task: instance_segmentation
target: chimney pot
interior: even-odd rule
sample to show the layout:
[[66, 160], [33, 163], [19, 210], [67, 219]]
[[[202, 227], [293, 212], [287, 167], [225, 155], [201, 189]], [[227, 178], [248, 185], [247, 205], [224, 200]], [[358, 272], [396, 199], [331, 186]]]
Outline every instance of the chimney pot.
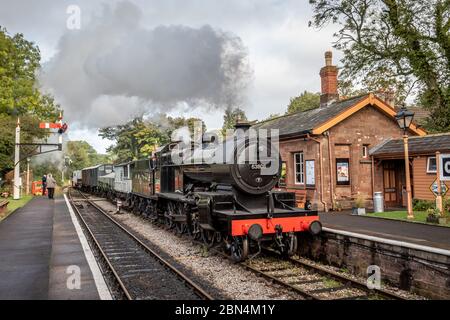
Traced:
[[326, 51], [325, 54], [325, 58], [326, 66], [332, 66], [332, 52], [330, 51]]

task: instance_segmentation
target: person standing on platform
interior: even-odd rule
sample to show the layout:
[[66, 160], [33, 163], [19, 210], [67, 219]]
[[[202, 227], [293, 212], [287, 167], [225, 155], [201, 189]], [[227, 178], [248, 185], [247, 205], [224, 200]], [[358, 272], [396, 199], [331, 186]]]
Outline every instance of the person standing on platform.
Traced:
[[45, 175], [43, 175], [42, 180], [42, 194], [44, 197], [46, 193], [47, 183], [47, 176]]
[[48, 197], [49, 199], [53, 199], [54, 197], [54, 193], [56, 185], [56, 181], [52, 176], [50, 173], [47, 175], [47, 179], [46, 184], [47, 182]]

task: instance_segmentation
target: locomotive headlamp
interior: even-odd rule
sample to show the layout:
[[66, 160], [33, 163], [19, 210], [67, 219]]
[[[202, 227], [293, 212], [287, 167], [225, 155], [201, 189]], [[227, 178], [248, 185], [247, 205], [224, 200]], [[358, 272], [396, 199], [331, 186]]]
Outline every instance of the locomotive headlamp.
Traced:
[[262, 237], [263, 233], [262, 227], [258, 224], [254, 224], [249, 228], [248, 233], [248, 235], [251, 239], [256, 241], [260, 239]]
[[309, 232], [313, 235], [316, 235], [320, 233], [322, 229], [322, 226], [320, 222], [318, 221], [314, 221], [310, 224], [309, 228]]

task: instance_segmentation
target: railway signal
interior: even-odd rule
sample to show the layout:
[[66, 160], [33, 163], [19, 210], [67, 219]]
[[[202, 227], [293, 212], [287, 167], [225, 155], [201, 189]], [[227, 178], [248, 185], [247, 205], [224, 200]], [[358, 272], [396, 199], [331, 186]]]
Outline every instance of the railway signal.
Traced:
[[[42, 122], [39, 124], [39, 128], [44, 129], [58, 129], [59, 137], [58, 144], [52, 143], [20, 143], [20, 120], [18, 117], [15, 132], [15, 145], [14, 168], [13, 198], [14, 200], [20, 199], [20, 190], [22, 183], [20, 176], [20, 162], [24, 160], [29, 158], [34, 155], [52, 152], [55, 151], [62, 151], [62, 134], [66, 132], [69, 126], [66, 123], [62, 124], [62, 113], [60, 112], [57, 122]], [[20, 146], [30, 146], [34, 147], [34, 151], [30, 154], [26, 154], [25, 157], [20, 157]], [[49, 146], [58, 147], [55, 149], [47, 150], [43, 151], [42, 148]]]
[[64, 124], [62, 124], [58, 130], [58, 133], [61, 134], [65, 133], [68, 128], [68, 126], [65, 122]]

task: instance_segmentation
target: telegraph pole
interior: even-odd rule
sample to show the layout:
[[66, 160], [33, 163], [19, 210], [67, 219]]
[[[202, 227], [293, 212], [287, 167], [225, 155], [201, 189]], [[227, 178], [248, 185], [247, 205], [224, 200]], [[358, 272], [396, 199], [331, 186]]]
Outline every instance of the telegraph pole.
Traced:
[[13, 193], [13, 199], [16, 200], [20, 199], [20, 120], [19, 117], [17, 120], [17, 124], [15, 134], [15, 149], [14, 172]]

